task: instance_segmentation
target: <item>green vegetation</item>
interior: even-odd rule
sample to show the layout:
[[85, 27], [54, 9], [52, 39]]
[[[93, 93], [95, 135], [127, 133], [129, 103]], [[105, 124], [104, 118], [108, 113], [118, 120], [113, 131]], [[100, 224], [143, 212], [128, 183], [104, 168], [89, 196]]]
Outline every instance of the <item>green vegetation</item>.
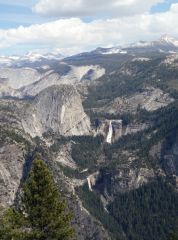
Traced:
[[115, 197], [114, 202], [109, 206], [109, 210], [111, 214], [117, 221], [122, 227], [128, 239], [137, 240], [141, 239], [144, 240], [167, 240], [169, 235], [171, 231], [175, 229], [175, 220], [178, 216], [178, 195], [171, 184], [159, 178], [158, 180], [131, 192]]
[[169, 240], [178, 240], [178, 234], [176, 233], [172, 233]]
[[[150, 149], [161, 141], [167, 141], [167, 147], [174, 143], [176, 134], [178, 134], [178, 103], [176, 100], [175, 102], [166, 107], [157, 110], [153, 112], [148, 112], [145, 110], [138, 110], [137, 114], [133, 115], [125, 114], [125, 125], [133, 121], [144, 123], [149, 122], [149, 128], [143, 131], [142, 131], [124, 136], [111, 145], [106, 144], [102, 136], [93, 137], [91, 136], [85, 136], [68, 138], [62, 137], [58, 138], [51, 148], [52, 152], [57, 152], [61, 146], [67, 144], [65, 143], [71, 142], [72, 146], [71, 154], [73, 159], [77, 164], [80, 168], [79, 171], [70, 170], [69, 168], [63, 168], [64, 173], [68, 176], [71, 177], [83, 178], [86, 175], [80, 173], [81, 169], [87, 168], [93, 171], [97, 169], [102, 165], [102, 167], [106, 166], [109, 168], [119, 168], [120, 165], [128, 162], [128, 156], [123, 155], [123, 151], [126, 151], [134, 155], [135, 159], [132, 163], [132, 168], [138, 167], [145, 166], [149, 168], [157, 168], [160, 163], [160, 159], [153, 159], [150, 154]], [[100, 125], [100, 120], [104, 119], [106, 116], [109, 120], [109, 117], [114, 119], [113, 115], [96, 114], [91, 111], [93, 125], [96, 127], [96, 124]], [[123, 118], [120, 115], [119, 118]]]
[[153, 168], [155, 166], [152, 164], [157, 164], [156, 159], [152, 159], [149, 153], [152, 147], [158, 143], [163, 140], [167, 140], [167, 148], [171, 146], [175, 140], [175, 138], [178, 133], [178, 105], [177, 101], [164, 108], [161, 108], [156, 111], [150, 113], [146, 111], [141, 111], [136, 117], [142, 122], [150, 122], [150, 127], [143, 131], [137, 133], [124, 136], [117, 141], [111, 145], [105, 145], [104, 150], [105, 156], [109, 159], [111, 163], [115, 162], [115, 164], [119, 164], [122, 157], [122, 151], [125, 150], [136, 154], [136, 156], [140, 159], [140, 163], [145, 162], [148, 168], [151, 165]]
[[65, 144], [70, 141], [70, 138], [68, 137], [61, 136], [57, 138], [54, 143], [50, 148], [51, 151], [54, 152], [58, 152], [61, 146]]
[[174, 89], [174, 90], [178, 91], [178, 80], [176, 79], [172, 80], [171, 79], [168, 83], [168, 87], [169, 85], [170, 89]]
[[89, 87], [89, 95], [85, 102], [84, 101], [84, 106], [86, 109], [91, 108], [101, 107], [113, 100], [114, 100], [114, 98], [133, 93], [140, 90], [143, 85], [143, 80], [140, 76], [140, 78], [133, 79], [133, 76], [127, 76], [120, 74], [112, 74], [114, 75], [107, 76], [103, 76], [102, 81], [100, 81], [98, 85]]
[[[171, 232], [176, 229], [176, 222], [175, 220], [178, 216], [178, 193], [175, 191], [174, 180], [166, 180], [160, 178], [136, 190], [126, 193], [122, 194], [118, 194], [114, 196], [114, 200], [107, 208], [109, 212], [108, 214], [105, 209], [104, 211], [103, 205], [98, 195], [94, 192], [90, 192], [87, 186], [81, 187], [77, 190], [79, 196], [82, 200], [84, 205], [104, 226], [110, 233], [113, 239], [146, 240], [167, 240], [169, 237]], [[176, 240], [176, 234], [173, 234], [174, 238], [170, 238]]]
[[83, 172], [78, 169], [73, 169], [69, 167], [60, 165], [60, 169], [63, 171], [64, 175], [70, 178], [82, 179], [86, 179], [87, 176], [90, 172], [91, 171], [92, 174], [92, 169], [89, 170], [89, 171], [85, 172]]
[[88, 190], [88, 186], [86, 185], [84, 185], [84, 186], [77, 189], [77, 192], [79, 196], [82, 200], [85, 208], [88, 209], [89, 212], [98, 219], [109, 232], [113, 239], [118, 240], [124, 239], [120, 236], [122, 236], [122, 230], [121, 228], [115, 219], [107, 213], [107, 212], [103, 207], [103, 205], [98, 195], [95, 193]]
[[[150, 61], [141, 62], [137, 61], [132, 62], [128, 61], [129, 62], [123, 62], [123, 64], [118, 64], [118, 67], [114, 69], [115, 70], [112, 74], [107, 74], [100, 78], [97, 82], [99, 84], [89, 86], [89, 94], [87, 98], [84, 103], [84, 107], [87, 109], [94, 108], [98, 108], [110, 102], [117, 97], [127, 96], [135, 93], [141, 91], [147, 86], [151, 86], [160, 88], [166, 92], [170, 93], [174, 97], [178, 100], [178, 89], [177, 85], [178, 79], [178, 69], [175, 67], [168, 66], [161, 64], [165, 57], [156, 56]], [[125, 74], [125, 72], [129, 72], [131, 74]], [[117, 71], [115, 69], [119, 69]]]
[[96, 122], [97, 120], [99, 125], [100, 123], [100, 121], [103, 120], [115, 120], [122, 119], [123, 122], [122, 122], [124, 126], [129, 124], [134, 120], [134, 116], [130, 113], [116, 114], [112, 114], [100, 112], [95, 112], [91, 110], [90, 110], [86, 111], [86, 112], [90, 118], [91, 122], [94, 128], [95, 126], [96, 128]]
[[8, 142], [10, 141], [11, 142], [15, 141], [17, 143], [24, 144], [26, 148], [29, 148], [31, 145], [31, 143], [22, 136], [20, 132], [18, 134], [16, 131], [9, 129], [4, 128], [0, 126], [0, 142], [4, 143], [4, 142], [8, 141]]
[[115, 69], [119, 69], [119, 67], [123, 65], [123, 63], [127, 62], [127, 61], [132, 59], [134, 57], [131, 55], [127, 55], [113, 54], [109, 55], [93, 54], [95, 53], [89, 54], [91, 53], [87, 54], [86, 52], [86, 54], [78, 56], [66, 58], [65, 61], [66, 62], [71, 65], [81, 66], [88, 65], [99, 65], [105, 68], [107, 72], [111, 72], [117, 70]]
[[103, 138], [102, 136], [93, 137], [89, 136], [83, 136], [79, 137], [74, 137], [72, 138], [74, 142], [73, 141], [72, 148], [72, 157], [75, 162], [82, 168], [86, 168], [95, 166], [97, 162], [101, 156], [101, 153]]
[[57, 188], [55, 185], [53, 178], [46, 164], [40, 159], [36, 158], [33, 163], [32, 169], [26, 182], [24, 185], [23, 190], [22, 204], [20, 209], [11, 208], [6, 212], [4, 216], [1, 220], [0, 233], [0, 239], [5, 240], [45, 240], [55, 240], [65, 240], [69, 239], [73, 236], [74, 232], [70, 224], [71, 219], [71, 215], [66, 206], [66, 205], [60, 196]]

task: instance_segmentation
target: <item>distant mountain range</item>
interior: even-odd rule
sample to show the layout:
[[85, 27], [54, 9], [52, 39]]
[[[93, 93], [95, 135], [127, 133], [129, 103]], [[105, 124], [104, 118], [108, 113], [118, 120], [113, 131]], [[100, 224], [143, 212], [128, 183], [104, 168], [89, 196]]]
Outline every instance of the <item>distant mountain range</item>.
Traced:
[[140, 41], [129, 45], [125, 47], [120, 46], [116, 47], [108, 48], [99, 48], [89, 53], [96, 54], [131, 54], [145, 52], [160, 52], [171, 53], [178, 52], [178, 40], [175, 38], [167, 35], [163, 35], [159, 40], [153, 41]]
[[[130, 55], [134, 55], [146, 53], [169, 53], [177, 53], [178, 51], [178, 39], [168, 35], [163, 35], [160, 39], [153, 41], [140, 41], [123, 47], [121, 46], [117, 46], [109, 48], [106, 48], [100, 47], [92, 51], [88, 52], [81, 53], [73, 56], [68, 56], [68, 58], [72, 58], [72, 59], [85, 56], [102, 55], [117, 55], [115, 54], [125, 55], [129, 54]], [[30, 52], [22, 56], [0, 56], [0, 66], [3, 67], [12, 67], [14, 66], [19, 67], [26, 66], [30, 66], [30, 67], [34, 65], [37, 66], [37, 64], [42, 65], [61, 60], [67, 57], [63, 55], [58, 52], [54, 53], [49, 53], [43, 54], [35, 52]]]
[[49, 53], [43, 54], [30, 52], [22, 56], [15, 55], [13, 56], [0, 56], [0, 66], [8, 66], [6, 67], [14, 66], [18, 66], [20, 67], [26, 64], [32, 64], [38, 62], [43, 62], [51, 60], [60, 60], [65, 57], [61, 54], [59, 53]]

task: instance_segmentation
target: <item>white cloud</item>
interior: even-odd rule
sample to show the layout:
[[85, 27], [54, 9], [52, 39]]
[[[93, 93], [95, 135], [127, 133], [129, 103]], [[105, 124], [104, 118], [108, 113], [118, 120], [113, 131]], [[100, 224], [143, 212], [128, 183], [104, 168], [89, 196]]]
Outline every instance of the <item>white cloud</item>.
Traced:
[[63, 53], [72, 51], [72, 53], [95, 48], [98, 46], [106, 46], [117, 45], [134, 42], [140, 40], [156, 39], [161, 35], [167, 33], [178, 37], [178, 30], [177, 26], [178, 18], [178, 3], [171, 6], [169, 11], [163, 13], [151, 14], [148, 13], [105, 20], [97, 20], [87, 23], [78, 18], [62, 19], [43, 24], [38, 24], [27, 27], [22, 27], [5, 30], [0, 30], [0, 48], [14, 47], [29, 45], [34, 45], [37, 47], [52, 49], [56, 48], [60, 49]]
[[175, 3], [171, 5], [171, 11], [177, 13], [178, 13], [178, 4], [175, 4]]
[[120, 16], [138, 14], [149, 11], [151, 7], [157, 4], [166, 1], [164, 0], [41, 0], [34, 6], [33, 10], [37, 13], [44, 16], [63, 17], [75, 17], [100, 15], [109, 16]]

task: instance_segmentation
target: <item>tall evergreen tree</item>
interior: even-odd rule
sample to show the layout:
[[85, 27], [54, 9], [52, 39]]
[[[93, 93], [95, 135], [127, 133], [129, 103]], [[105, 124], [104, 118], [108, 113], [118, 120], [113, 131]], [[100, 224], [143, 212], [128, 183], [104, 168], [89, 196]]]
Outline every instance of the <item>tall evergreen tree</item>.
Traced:
[[47, 166], [43, 161], [39, 159], [35, 159], [33, 163], [32, 169], [26, 182], [24, 185], [23, 190], [24, 192], [22, 200], [22, 211], [16, 211], [12, 209], [9, 210], [2, 222], [2, 226], [0, 232], [0, 239], [27, 240], [27, 239], [34, 240], [67, 240], [72, 238], [74, 232], [71, 226], [70, 227], [71, 216], [64, 201], [61, 199], [57, 188], [54, 182], [52, 175], [49, 170]]

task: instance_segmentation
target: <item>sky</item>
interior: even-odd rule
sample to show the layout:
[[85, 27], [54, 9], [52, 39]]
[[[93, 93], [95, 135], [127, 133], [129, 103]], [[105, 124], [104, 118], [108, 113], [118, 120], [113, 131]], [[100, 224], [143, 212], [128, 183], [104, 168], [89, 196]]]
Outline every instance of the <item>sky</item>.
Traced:
[[58, 52], [67, 55], [73, 54], [94, 49], [98, 47], [108, 47], [124, 45], [142, 40], [148, 41], [158, 39], [162, 35], [167, 34], [178, 38], [178, 0], [12, 0], [0, 0], [0, 55], [20, 55], [29, 52], [39, 52], [43, 53], [50, 52]]

